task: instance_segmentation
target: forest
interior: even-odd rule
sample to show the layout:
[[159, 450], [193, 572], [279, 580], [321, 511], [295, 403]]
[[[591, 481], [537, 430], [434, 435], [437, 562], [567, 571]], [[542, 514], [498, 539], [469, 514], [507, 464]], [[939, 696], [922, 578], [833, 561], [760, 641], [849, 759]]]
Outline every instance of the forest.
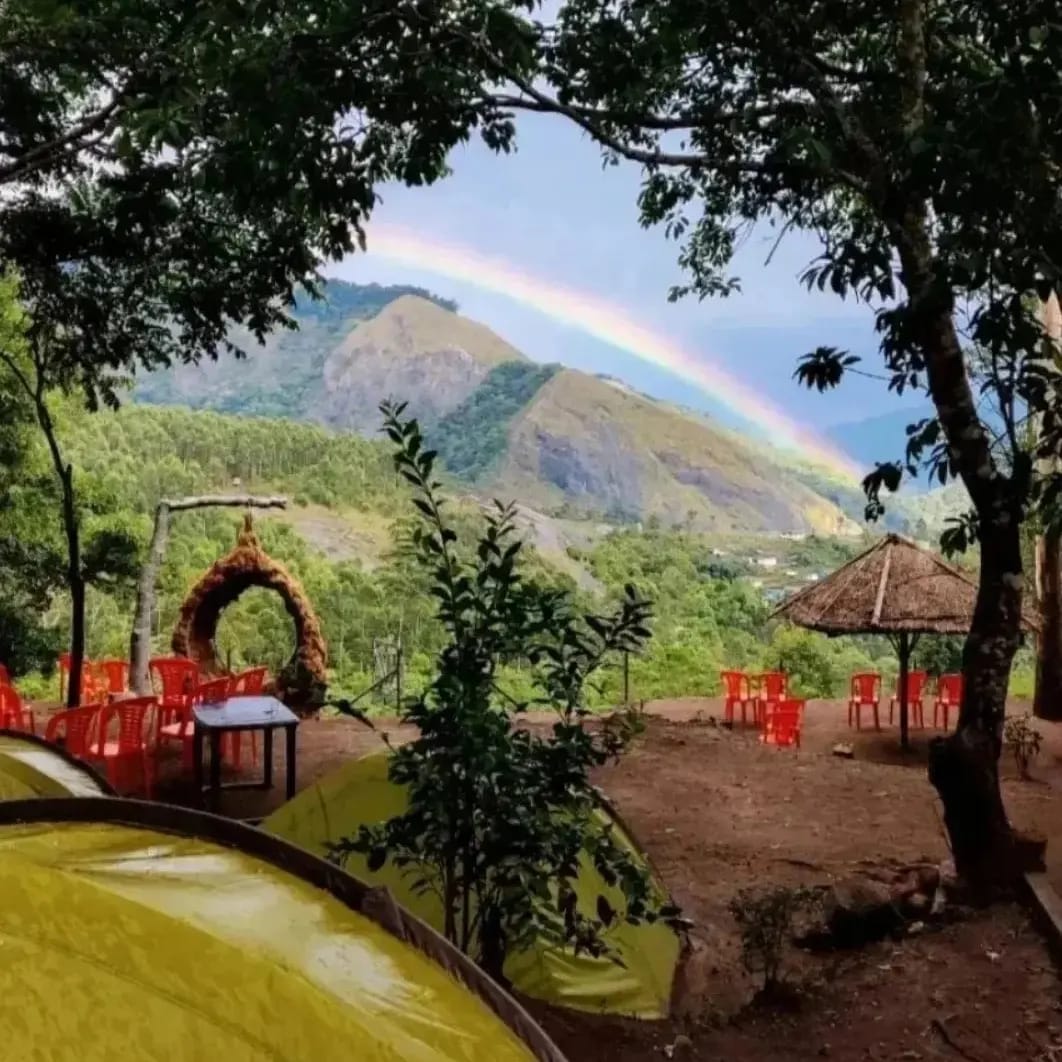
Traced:
[[[134, 580], [150, 535], [151, 515], [160, 498], [227, 490], [285, 494], [291, 502], [288, 514], [258, 518], [257, 527], [265, 548], [300, 578], [318, 610], [329, 646], [333, 696], [353, 697], [373, 684], [373, 641], [403, 641], [407, 691], [427, 683], [441, 636], [423, 572], [409, 551], [407, 531], [413, 514], [408, 491], [394, 472], [387, 443], [303, 424], [139, 404], [91, 414], [73, 400], [55, 400], [63, 451], [76, 471], [90, 567], [87, 610], [87, 646], [90, 657], [127, 655]], [[797, 692], [809, 697], [844, 696], [849, 673], [867, 668], [893, 675], [894, 653], [885, 639], [827, 637], [770, 622], [768, 605], [743, 564], [717, 557], [707, 536], [649, 525], [617, 528], [568, 553], [600, 589], [578, 589], [570, 575], [529, 548], [525, 560], [538, 580], [568, 587], [585, 610], [617, 598], [630, 581], [654, 604], [653, 637], [644, 653], [629, 662], [630, 696], [640, 699], [716, 693], [724, 666], [788, 670]], [[8, 464], [0, 509], [0, 545], [8, 588], [0, 621], [0, 648], [30, 695], [54, 698], [57, 688], [51, 667], [67, 636], [70, 606], [63, 590], [61, 529], [40, 441], [28, 428], [17, 437], [22, 459]], [[173, 522], [153, 624], [155, 648], [165, 652], [184, 593], [210, 564], [233, 546], [241, 515], [232, 511], [209, 510], [180, 514]], [[234, 667], [262, 663], [277, 670], [293, 651], [293, 628], [280, 600], [265, 590], [251, 590], [224, 614], [218, 633], [218, 653]], [[339, 557], [299, 530], [299, 513], [323, 511], [343, 526], [383, 529], [383, 545], [359, 557], [356, 548]], [[834, 568], [863, 545], [814, 537], [791, 547], [791, 563]], [[918, 661], [937, 672], [959, 667], [958, 643], [950, 639], [923, 639]], [[448, 476], [461, 537], [470, 540], [478, 523], [477, 505]], [[603, 672], [590, 702], [611, 706], [622, 698], [622, 665], [618, 660]], [[507, 665], [503, 679], [514, 695], [534, 696], [521, 660]], [[1020, 655], [1012, 687], [1018, 695], [1032, 682], [1027, 655]], [[374, 708], [393, 706], [393, 693], [384, 688], [369, 701]], [[26, 604], [39, 620], [26, 627]]]

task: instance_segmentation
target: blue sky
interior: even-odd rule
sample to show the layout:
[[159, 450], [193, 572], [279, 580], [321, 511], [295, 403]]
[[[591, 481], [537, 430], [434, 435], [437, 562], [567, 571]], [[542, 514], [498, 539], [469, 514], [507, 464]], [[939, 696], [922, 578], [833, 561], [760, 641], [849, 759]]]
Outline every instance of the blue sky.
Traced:
[[[496, 157], [477, 140], [453, 153], [453, 175], [429, 188], [386, 187], [373, 219], [515, 263], [522, 271], [620, 303], [628, 312], [756, 388], [798, 420], [821, 429], [900, 409], [904, 405], [879, 382], [853, 377], [839, 391], [825, 397], [799, 388], [791, 377], [797, 356], [820, 344], [845, 347], [866, 358], [868, 368], [879, 368], [871, 310], [828, 294], [808, 293], [798, 282], [799, 273], [817, 251], [817, 242], [809, 234], [789, 234], [767, 266], [773, 233], [754, 234], [739, 251], [733, 272], [742, 280], [742, 292], [724, 300], [667, 302], [667, 290], [681, 279], [677, 246], [659, 229], [644, 230], [638, 223], [636, 200], [641, 172], [633, 163], [603, 168], [598, 149], [578, 130], [556, 117], [529, 115], [520, 119], [517, 153]], [[592, 372], [612, 372], [650, 394], [720, 413], [715, 402], [680, 379], [502, 296], [373, 255], [370, 230], [369, 253], [349, 259], [331, 271], [350, 280], [417, 283], [458, 301], [464, 314], [486, 323], [534, 359], [559, 361]]]

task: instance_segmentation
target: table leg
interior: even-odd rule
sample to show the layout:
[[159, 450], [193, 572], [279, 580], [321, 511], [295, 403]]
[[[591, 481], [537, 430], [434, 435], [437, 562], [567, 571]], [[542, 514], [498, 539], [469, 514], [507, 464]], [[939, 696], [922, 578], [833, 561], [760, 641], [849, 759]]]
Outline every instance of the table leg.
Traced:
[[264, 769], [263, 788], [267, 789], [271, 789], [273, 785], [273, 728], [266, 728], [264, 731], [263, 753], [264, 757]]
[[204, 767], [203, 758], [204, 749], [203, 744], [203, 732], [196, 726], [193, 732], [193, 763], [196, 800], [201, 804], [203, 800]]
[[222, 732], [213, 728], [210, 733], [210, 753], [211, 757], [210, 768], [209, 810], [214, 813], [218, 813], [220, 801], [221, 780], [220, 776], [221, 762], [221, 744]]
[[296, 779], [296, 726], [292, 725], [286, 728], [286, 797], [289, 801], [295, 795]]

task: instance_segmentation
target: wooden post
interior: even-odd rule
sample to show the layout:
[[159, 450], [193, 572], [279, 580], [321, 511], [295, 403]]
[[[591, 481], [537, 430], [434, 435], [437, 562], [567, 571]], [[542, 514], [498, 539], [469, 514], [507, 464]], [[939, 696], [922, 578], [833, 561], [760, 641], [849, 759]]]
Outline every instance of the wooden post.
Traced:
[[898, 641], [899, 669], [899, 691], [900, 711], [901, 749], [905, 751], [909, 750], [908, 699], [908, 686], [910, 643], [908, 632], [901, 632]]
[[403, 659], [403, 647], [400, 639], [397, 644], [396, 659], [396, 702], [397, 714], [401, 715], [402, 703], [402, 681]]
[[155, 589], [167, 542], [169, 525], [169, 507], [167, 501], [161, 501], [156, 508], [153, 532], [146, 560], [140, 574], [137, 591], [137, 598], [130, 643], [130, 687], [140, 696], [150, 694], [150, 677], [148, 672], [151, 638], [151, 619], [155, 603]]

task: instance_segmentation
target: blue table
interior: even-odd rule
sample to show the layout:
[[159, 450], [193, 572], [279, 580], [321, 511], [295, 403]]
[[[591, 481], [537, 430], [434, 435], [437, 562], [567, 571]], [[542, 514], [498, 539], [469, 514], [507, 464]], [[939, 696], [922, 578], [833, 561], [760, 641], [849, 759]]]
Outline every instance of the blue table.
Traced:
[[[286, 799], [294, 797], [296, 778], [296, 731], [299, 721], [298, 717], [276, 698], [268, 696], [240, 696], [219, 703], [198, 705], [193, 708], [194, 734], [194, 764], [196, 791], [201, 795], [207, 791], [209, 811], [218, 812], [221, 789], [272, 788], [273, 732], [284, 728], [286, 740]], [[220, 777], [222, 738], [224, 734], [260, 730], [264, 733], [264, 776], [262, 782], [235, 782], [222, 785]], [[209, 786], [204, 787], [204, 740], [209, 740], [211, 753]]]

